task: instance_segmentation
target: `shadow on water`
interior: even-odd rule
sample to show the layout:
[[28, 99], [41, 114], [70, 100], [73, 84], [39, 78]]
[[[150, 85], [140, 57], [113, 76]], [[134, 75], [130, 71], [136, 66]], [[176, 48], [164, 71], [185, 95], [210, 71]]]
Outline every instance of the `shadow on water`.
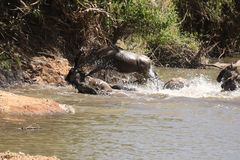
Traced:
[[[79, 94], [71, 87], [31, 86], [20, 88], [10, 89], [10, 91], [15, 93], [37, 97], [51, 98], [63, 104], [71, 105], [76, 109], [76, 114], [50, 116], [44, 117], [2, 117], [3, 121], [0, 125], [0, 151], [4, 151], [9, 150], [17, 152], [21, 151], [32, 154], [55, 155], [62, 159], [74, 160], [81, 159], [121, 159], [125, 160], [140, 159], [191, 159], [232, 160], [239, 159], [240, 138], [240, 91], [230, 92], [221, 92], [220, 85], [216, 83], [214, 78], [218, 70], [180, 70], [168, 69], [159, 71], [162, 80], [166, 81], [173, 77], [181, 76], [188, 79], [191, 85], [180, 90], [163, 90], [160, 86], [156, 87], [156, 83], [150, 83], [146, 86], [131, 86], [137, 88], [136, 92], [115, 91], [111, 96], [96, 96]], [[19, 128], [33, 124], [36, 123], [42, 128], [35, 130], [20, 130]], [[157, 85], [162, 85], [162, 82], [158, 82]]]

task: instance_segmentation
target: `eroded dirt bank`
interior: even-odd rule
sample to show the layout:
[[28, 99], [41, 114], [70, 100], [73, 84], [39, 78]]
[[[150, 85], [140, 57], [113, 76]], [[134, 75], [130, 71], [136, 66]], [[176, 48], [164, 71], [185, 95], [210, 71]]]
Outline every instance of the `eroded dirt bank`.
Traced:
[[55, 56], [35, 56], [37, 57], [32, 57], [30, 62], [28, 63], [28, 67], [14, 70], [14, 69], [8, 71], [4, 71], [0, 69], [0, 87], [6, 87], [16, 85], [20, 85], [24, 83], [31, 84], [33, 83], [38, 84], [49, 84], [60, 85], [64, 85], [67, 83], [64, 79], [68, 72], [70, 68], [70, 66], [68, 60], [64, 58]]

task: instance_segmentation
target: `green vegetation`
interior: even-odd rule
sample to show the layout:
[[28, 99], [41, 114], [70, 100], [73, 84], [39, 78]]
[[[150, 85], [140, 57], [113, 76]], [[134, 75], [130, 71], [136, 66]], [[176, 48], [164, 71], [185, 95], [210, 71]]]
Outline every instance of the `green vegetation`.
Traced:
[[[21, 68], [21, 61], [20, 57], [16, 51], [14, 51], [14, 49], [11, 44], [6, 44], [8, 45], [4, 46], [0, 44], [0, 68], [1, 68], [7, 71], [11, 71], [12, 68]], [[4, 47], [4, 51], [3, 49]]]
[[202, 46], [206, 48], [208, 47], [212, 49], [209, 52], [209, 56], [214, 57], [220, 58], [223, 56], [230, 56], [235, 54], [239, 54], [240, 46], [240, 20], [239, 22], [240, 16], [240, 0], [210, 0], [206, 1], [190, 0], [175, 0], [178, 12], [180, 17], [185, 19], [184, 20], [181, 27], [184, 30], [191, 33], [196, 33], [199, 35], [199, 39], [203, 42]]
[[189, 34], [181, 33], [180, 28], [179, 20], [174, 3], [170, 0], [164, 1], [135, 0], [130, 0], [124, 1], [116, 0], [111, 2], [107, 1], [95, 1], [99, 7], [103, 6], [104, 10], [108, 12], [110, 17], [106, 20], [107, 22], [102, 26], [108, 34], [114, 44], [117, 40], [122, 39], [128, 38], [130, 36], [137, 37], [139, 38], [132, 38], [139, 40], [140, 36], [147, 44], [152, 45], [164, 45], [169, 44], [173, 45], [175, 44], [188, 47], [192, 49], [197, 50], [198, 48], [198, 44], [194, 37]]
[[6, 44], [10, 44], [15, 49], [9, 51], [10, 56], [18, 53], [18, 58], [28, 57], [42, 52], [54, 54], [60, 54], [67, 57], [71, 62], [81, 48], [84, 48], [85, 54], [81, 56], [86, 56], [94, 50], [106, 45], [113, 44], [120, 44], [126, 48], [136, 50], [142, 50], [148, 54], [158, 65], [167, 65], [179, 67], [196, 67], [196, 62], [200, 63], [200, 56], [220, 57], [226, 55], [230, 55], [239, 51], [240, 15], [240, 2], [237, 0], [211, 0], [207, 1], [189, 0], [57, 0], [53, 1], [49, 0], [14, 0], [10, 1], [6, 0], [0, 1], [0, 35], [1, 51], [7, 51]]

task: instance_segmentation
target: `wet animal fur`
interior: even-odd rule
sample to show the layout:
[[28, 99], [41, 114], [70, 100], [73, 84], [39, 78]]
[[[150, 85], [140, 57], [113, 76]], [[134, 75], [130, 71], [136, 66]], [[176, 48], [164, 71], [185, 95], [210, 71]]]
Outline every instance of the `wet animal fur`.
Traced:
[[218, 76], [217, 77], [217, 81], [222, 83], [221, 88], [225, 91], [231, 91], [235, 90], [240, 87], [240, 74], [237, 68], [238, 67], [234, 67], [232, 64], [228, 66], [221, 70]]
[[108, 46], [100, 49], [93, 53], [92, 54], [93, 56], [87, 58], [84, 63], [82, 63], [78, 65], [80, 68], [85, 65], [94, 65], [95, 69], [89, 72], [87, 75], [91, 75], [103, 69], [110, 69], [115, 70], [122, 73], [131, 73], [136, 72], [141, 74], [145, 76], [145, 77], [149, 77], [149, 75], [148, 75], [151, 65], [151, 61], [148, 57], [144, 55], [140, 55], [122, 50], [115, 46]]

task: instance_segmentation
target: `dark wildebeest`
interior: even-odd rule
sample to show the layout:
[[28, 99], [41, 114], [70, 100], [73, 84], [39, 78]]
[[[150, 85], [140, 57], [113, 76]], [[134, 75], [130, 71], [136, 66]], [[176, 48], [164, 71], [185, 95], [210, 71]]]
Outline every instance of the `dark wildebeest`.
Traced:
[[79, 92], [79, 93], [90, 94], [94, 94], [107, 93], [112, 91], [112, 89], [109, 84], [104, 81], [100, 79], [95, 78], [88, 76], [87, 77], [84, 73], [77, 70], [74, 70], [74, 68], [71, 68], [66, 78], [65, 79], [76, 88]]
[[149, 78], [152, 76], [150, 72], [151, 66], [151, 61], [148, 57], [144, 55], [140, 55], [130, 52], [122, 50], [114, 46], [108, 46], [98, 50], [94, 53], [91, 54], [93, 55], [80, 64], [76, 65], [79, 66], [76, 68], [78, 68], [87, 64], [88, 65], [95, 65], [95, 69], [88, 73], [87, 75], [91, 75], [103, 69], [110, 69], [115, 70], [122, 73], [131, 73], [136, 72], [143, 75], [147, 78]]
[[[74, 66], [69, 72], [66, 78], [67, 81], [78, 88], [79, 92], [80, 92], [90, 91], [92, 92], [87, 86], [91, 87], [87, 82], [85, 78], [92, 75], [97, 72], [101, 70], [106, 70], [108, 69], [117, 71], [123, 73], [131, 73], [136, 72], [142, 75], [143, 75], [144, 79], [153, 78], [154, 78], [155, 74], [151, 71], [151, 61], [147, 56], [141, 55], [136, 54], [122, 50], [114, 46], [108, 46], [93, 52], [93, 53], [83, 59], [76, 57]], [[87, 74], [81, 70], [82, 67], [86, 67], [87, 66], [92, 66], [89, 68], [95, 68], [90, 71], [89, 70]], [[96, 81], [96, 78], [91, 78], [91, 81]], [[80, 52], [84, 53], [83, 52], [82, 49]], [[85, 89], [82, 91], [82, 87], [83, 88]], [[99, 84], [101, 83], [97, 83], [95, 84]]]
[[228, 66], [221, 70], [217, 78], [217, 80], [220, 84], [221, 81], [222, 85], [221, 86], [224, 91], [231, 91], [235, 90], [240, 87], [240, 75], [238, 70], [236, 66], [235, 68], [232, 64]]

